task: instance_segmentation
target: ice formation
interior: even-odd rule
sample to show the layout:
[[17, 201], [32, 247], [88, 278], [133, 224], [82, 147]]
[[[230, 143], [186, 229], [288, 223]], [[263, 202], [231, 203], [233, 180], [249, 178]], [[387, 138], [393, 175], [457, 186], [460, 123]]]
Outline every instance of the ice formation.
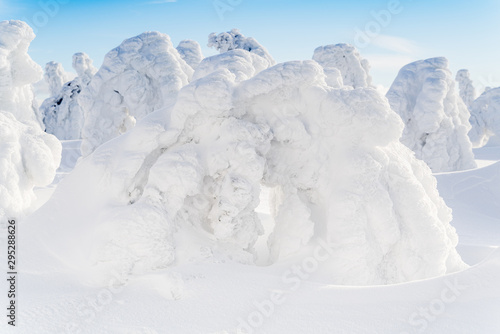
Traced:
[[466, 106], [470, 109], [472, 103], [476, 97], [476, 92], [472, 80], [470, 79], [470, 75], [469, 71], [465, 69], [462, 69], [457, 72], [456, 79], [458, 83], [459, 89], [459, 94]]
[[73, 55], [73, 66], [78, 76], [73, 80], [66, 83], [53, 95], [44, 101], [40, 107], [47, 133], [54, 134], [59, 140], [67, 140], [80, 139], [84, 120], [83, 111], [79, 101], [79, 96], [82, 90], [87, 87], [90, 81], [97, 70], [92, 65], [92, 61], [87, 54], [81, 52]]
[[[357, 50], [354, 46], [347, 44], [338, 44], [334, 45], [321, 46], [315, 49], [312, 59], [319, 63], [324, 69], [327, 76], [329, 85], [336, 87], [343, 84], [354, 88], [363, 87], [368, 87], [371, 85], [372, 79], [369, 73], [370, 66], [367, 60], [362, 58]], [[339, 81], [338, 74], [333, 69], [337, 69], [341, 74], [341, 81]]]
[[182, 40], [176, 48], [179, 53], [184, 61], [194, 69], [199, 65], [203, 58], [203, 53], [202, 55], [201, 47], [198, 42], [191, 40]]
[[469, 135], [474, 146], [481, 147], [485, 145], [492, 136], [500, 137], [500, 86], [486, 91], [472, 103], [470, 108], [471, 112], [471, 116], [470, 120], [473, 128], [470, 130]]
[[34, 98], [31, 85], [41, 79], [42, 69], [32, 61], [27, 52], [30, 43], [34, 37], [33, 31], [26, 23], [19, 21], [1, 21], [0, 26], [0, 219], [3, 225], [6, 217], [18, 217], [28, 211], [35, 197], [33, 190], [33, 186], [43, 186], [49, 184], [53, 179], [60, 160], [61, 152], [61, 145], [57, 139], [51, 135], [44, 133], [40, 125], [34, 105]]
[[231, 31], [218, 34], [212, 33], [209, 35], [208, 42], [208, 46], [214, 48], [222, 53], [229, 51], [238, 49], [242, 49], [258, 55], [262, 57], [268, 61], [270, 65], [275, 65], [275, 60], [269, 53], [266, 48], [257, 42], [254, 38], [250, 37], [246, 37], [237, 29], [232, 29]]
[[433, 172], [445, 172], [463, 170], [476, 167], [471, 144], [467, 134], [471, 127], [469, 121], [470, 114], [462, 100], [455, 91], [455, 83], [448, 68], [448, 62], [446, 58], [439, 57], [410, 63], [401, 69], [386, 96], [390, 102], [391, 108], [399, 114], [406, 125], [401, 140], [405, 145], [415, 152], [417, 158], [424, 160], [429, 166]]
[[[277, 190], [275, 229], [269, 241], [273, 261], [305, 256], [309, 248], [324, 242], [330, 244], [331, 256], [326, 264], [333, 284], [385, 284], [435, 276], [463, 268], [463, 263], [456, 251], [457, 237], [450, 224], [451, 214], [436, 190], [436, 182], [429, 168], [398, 140], [404, 127], [399, 117], [391, 111], [387, 101], [374, 88], [338, 89], [327, 86], [323, 69], [314, 61], [298, 61], [275, 65], [247, 79], [233, 71], [221, 68], [195, 80], [180, 90], [175, 104], [149, 114], [127, 133], [102, 145], [63, 180], [45, 209], [51, 211], [55, 205], [63, 205], [76, 216], [80, 210], [86, 217], [84, 225], [63, 219], [50, 222], [46, 228], [58, 230], [62, 240], [53, 240], [51, 247], [67, 249], [69, 239], [75, 252], [63, 252], [69, 263], [85, 264], [97, 271], [118, 270], [142, 273], [190, 261], [234, 261], [253, 263], [255, 256], [253, 246], [263, 231], [255, 209], [258, 205], [261, 182]], [[243, 57], [246, 51], [234, 52], [232, 57], [245, 68], [252, 68], [252, 57]], [[78, 257], [82, 249], [90, 250], [93, 259]]]
[[82, 132], [82, 154], [87, 156], [103, 143], [131, 129], [137, 121], [153, 111], [166, 107], [174, 102], [180, 89], [189, 82], [194, 70], [183, 60], [172, 44], [169, 36], [156, 32], [148, 32], [126, 40], [119, 46], [108, 53], [105, 58], [103, 64], [90, 83], [80, 96], [80, 102], [84, 110], [85, 121]]

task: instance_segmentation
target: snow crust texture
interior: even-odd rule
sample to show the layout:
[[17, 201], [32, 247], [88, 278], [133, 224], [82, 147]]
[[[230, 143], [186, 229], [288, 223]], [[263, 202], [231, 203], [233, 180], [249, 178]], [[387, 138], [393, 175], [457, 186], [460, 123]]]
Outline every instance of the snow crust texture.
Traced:
[[[435, 276], [461, 269], [464, 265], [456, 251], [457, 236], [450, 224], [451, 213], [436, 190], [436, 181], [425, 163], [414, 158], [413, 153], [398, 141], [404, 125], [382, 96], [374, 88], [336, 89], [327, 85], [323, 68], [313, 61], [288, 62], [254, 73], [254, 57], [246, 50], [231, 50], [225, 55], [248, 72], [220, 68], [191, 82], [180, 90], [174, 104], [151, 113], [125, 134], [101, 146], [64, 179], [45, 208], [50, 211], [55, 204], [78, 210], [81, 200], [86, 203], [85, 234], [77, 221], [53, 217], [48, 229], [57, 229], [64, 237], [53, 242], [52, 247], [67, 249], [67, 240], [75, 240], [72, 247], [93, 255], [91, 259], [66, 252], [67, 262], [102, 272], [116, 269], [139, 274], [187, 262], [214, 262], [235, 261], [250, 264], [256, 260], [254, 245], [264, 231], [256, 211], [262, 183], [275, 189], [275, 228], [269, 240], [270, 263], [303, 258], [311, 247], [327, 242], [332, 250], [326, 266], [333, 284], [387, 284]], [[220, 55], [203, 60], [197, 70], [206, 62], [222, 64]]]
[[470, 114], [462, 100], [455, 92], [454, 81], [448, 68], [448, 60], [442, 57], [423, 60], [408, 64], [401, 69], [386, 96], [390, 102], [391, 108], [399, 114], [406, 125], [401, 140], [405, 145], [415, 152], [417, 158], [425, 161], [434, 172], [445, 172], [469, 169], [476, 167], [472, 150], [472, 146], [467, 134], [471, 127], [469, 120]]
[[472, 143], [477, 147], [481, 147], [488, 143], [489, 139], [494, 136], [497, 138], [500, 137], [500, 87], [487, 90], [471, 104], [470, 111], [471, 109], [471, 116], [470, 120], [472, 125], [472, 128], [469, 133]]
[[[363, 87], [368, 87], [371, 85], [372, 79], [369, 73], [370, 66], [367, 60], [362, 58], [357, 50], [354, 46], [347, 44], [338, 44], [334, 45], [329, 45], [316, 48], [313, 55], [313, 59], [323, 67], [327, 76], [327, 81], [330, 86], [335, 87], [339, 87], [343, 84], [354, 88]], [[338, 76], [338, 71], [340, 71], [341, 77]]]
[[174, 102], [181, 87], [187, 84], [191, 78], [193, 70], [181, 57], [172, 44], [169, 36], [156, 32], [148, 32], [126, 40], [119, 46], [108, 53], [105, 58], [103, 64], [90, 83], [80, 96], [80, 102], [84, 110], [85, 120], [82, 132], [82, 152], [85, 157], [92, 152], [101, 144], [131, 129], [138, 120], [155, 110], [163, 108]]

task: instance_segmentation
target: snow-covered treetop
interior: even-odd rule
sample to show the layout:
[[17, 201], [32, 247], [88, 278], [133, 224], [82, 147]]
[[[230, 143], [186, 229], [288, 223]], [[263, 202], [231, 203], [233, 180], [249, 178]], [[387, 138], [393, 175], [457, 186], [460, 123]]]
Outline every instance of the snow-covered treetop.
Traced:
[[233, 29], [228, 32], [223, 32], [217, 35], [216, 33], [211, 33], [208, 38], [208, 46], [214, 48], [222, 53], [232, 50], [238, 49], [242, 49], [252, 53], [254, 53], [266, 59], [271, 65], [275, 65], [275, 61], [269, 53], [265, 47], [264, 47], [253, 38], [251, 37], [246, 37], [237, 29]]
[[34, 122], [42, 126], [41, 119], [38, 114], [37, 107], [34, 103], [34, 98], [32, 84], [42, 79], [43, 72], [41, 67], [33, 61], [27, 52], [30, 44], [35, 36], [32, 29], [23, 21], [0, 21], [0, 109], [14, 114], [15, 118], [22, 122]]
[[471, 104], [476, 98], [476, 91], [472, 81], [470, 77], [470, 72], [466, 69], [462, 69], [457, 72], [456, 79], [458, 83], [460, 96], [467, 107], [470, 108]]
[[52, 61], [46, 64], [45, 69], [44, 78], [47, 83], [49, 87], [50, 96], [54, 96], [58, 94], [66, 80], [67, 79], [62, 64]]
[[470, 114], [462, 100], [455, 91], [455, 82], [448, 67], [448, 59], [441, 57], [412, 62], [401, 69], [386, 96], [391, 104], [391, 108], [399, 114], [405, 124], [405, 129], [401, 141], [416, 153], [417, 158], [424, 160], [434, 172], [443, 172], [470, 169], [476, 166], [473, 155], [471, 143], [467, 135], [470, 128], [469, 118]]
[[[325, 69], [325, 73], [333, 74], [329, 68], [336, 68], [341, 72], [343, 84], [354, 88], [363, 87], [368, 87], [371, 85], [372, 79], [369, 73], [370, 66], [367, 60], [361, 57], [359, 53], [355, 47], [351, 45], [341, 43], [341, 44], [322, 46], [316, 48], [313, 55], [313, 59], [321, 65]], [[332, 84], [338, 83], [338, 81], [335, 77], [331, 80]]]
[[202, 60], [203, 56], [200, 44], [198, 42], [191, 40], [182, 40], [176, 48], [179, 53], [184, 61], [194, 69], [196, 69], [199, 64]]
[[97, 71], [97, 69], [93, 66], [93, 62], [87, 54], [83, 52], [74, 53], [72, 61], [72, 66], [77, 73], [77, 74], [81, 79], [82, 83], [87, 84], [89, 83], [91, 78], [94, 76]]
[[469, 135], [474, 146], [479, 147], [484, 146], [492, 136], [500, 137], [500, 86], [486, 91], [473, 102], [470, 107], [472, 128]]

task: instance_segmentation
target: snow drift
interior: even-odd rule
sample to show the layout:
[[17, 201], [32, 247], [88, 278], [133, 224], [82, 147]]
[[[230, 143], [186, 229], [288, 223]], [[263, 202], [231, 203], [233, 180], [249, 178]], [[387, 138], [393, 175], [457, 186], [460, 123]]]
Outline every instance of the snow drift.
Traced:
[[454, 81], [448, 68], [448, 60], [441, 57], [423, 60], [408, 64], [401, 69], [386, 96], [390, 102], [391, 108], [399, 114], [406, 125], [401, 140], [404, 144], [415, 152], [417, 158], [424, 160], [434, 172], [443, 172], [463, 170], [476, 167], [472, 150], [472, 146], [467, 134], [470, 128], [469, 117], [469, 111], [455, 91]]
[[[80, 53], [73, 54], [73, 67], [78, 75], [75, 79], [66, 83], [58, 89], [56, 94], [44, 101], [40, 107], [47, 133], [54, 134], [59, 140], [67, 140], [80, 139], [84, 120], [84, 116], [82, 108], [79, 101], [79, 96], [81, 92], [88, 84], [97, 70], [93, 67], [91, 59], [84, 53]], [[46, 67], [46, 78], [49, 83], [52, 81], [59, 84], [58, 77], [53, 79], [51, 73], [55, 71], [50, 67], [51, 72], [48, 72]], [[54, 82], [54, 89], [56, 85]]]
[[84, 110], [85, 119], [82, 134], [82, 152], [85, 157], [101, 144], [125, 132], [134, 126], [137, 120], [142, 118], [153, 111], [167, 106], [175, 102], [177, 94], [181, 87], [187, 84], [192, 76], [193, 70], [181, 57], [172, 44], [169, 36], [156, 32], [148, 32], [126, 40], [118, 47], [109, 52], [105, 58], [103, 64], [90, 83], [80, 96], [80, 102]]
[[470, 119], [472, 126], [469, 136], [474, 146], [479, 147], [486, 145], [486, 144], [492, 136], [500, 137], [500, 87], [486, 91], [472, 103], [470, 108], [471, 112], [471, 117]]
[[470, 75], [469, 71], [465, 69], [462, 69], [457, 72], [456, 79], [458, 83], [459, 89], [459, 94], [466, 106], [470, 109], [472, 103], [476, 98], [476, 91], [473, 84], [472, 80], [470, 79]]
[[[273, 261], [304, 258], [311, 247], [325, 240], [333, 251], [326, 265], [332, 283], [349, 284], [386, 284], [440, 275], [463, 268], [464, 264], [455, 250], [457, 237], [449, 222], [452, 216], [436, 189], [436, 182], [428, 167], [398, 141], [404, 124], [375, 89], [337, 89], [327, 86], [323, 70], [315, 61], [281, 63], [239, 82], [236, 74], [226, 69], [220, 69], [194, 81], [180, 90], [175, 104], [149, 114], [127, 133], [99, 147], [62, 181], [52, 198], [38, 214], [50, 217], [40, 228], [47, 232], [58, 231], [50, 246], [66, 264], [100, 273], [115, 270], [139, 274], [186, 262], [224, 262], [229, 260], [252, 264], [255, 258], [254, 243], [264, 231], [255, 210], [258, 204], [261, 182], [276, 189], [276, 225], [269, 243]], [[247, 68], [252, 68], [252, 58], [239, 57], [237, 53], [232, 55]], [[63, 212], [69, 212], [80, 219], [68, 219]], [[54, 214], [61, 205], [67, 210]]]
[[[357, 50], [354, 46], [347, 44], [337, 44], [335, 45], [329, 45], [316, 48], [313, 55], [313, 59], [323, 67], [327, 76], [328, 83], [333, 87], [339, 87], [343, 84], [356, 88], [361, 87], [370, 87], [372, 79], [369, 73], [370, 66], [367, 60], [362, 58]], [[340, 71], [341, 76], [339, 79], [338, 71]]]

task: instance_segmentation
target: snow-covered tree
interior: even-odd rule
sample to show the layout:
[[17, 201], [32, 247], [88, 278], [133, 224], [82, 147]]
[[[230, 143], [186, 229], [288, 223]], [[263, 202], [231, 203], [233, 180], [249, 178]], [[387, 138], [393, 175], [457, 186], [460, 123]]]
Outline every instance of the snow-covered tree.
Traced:
[[253, 38], [251, 37], [246, 37], [237, 29], [233, 29], [228, 32], [224, 32], [217, 35], [216, 33], [211, 33], [208, 38], [208, 46], [214, 48], [222, 53], [229, 51], [238, 49], [242, 49], [252, 53], [254, 53], [266, 59], [271, 65], [275, 65], [275, 60], [269, 53], [265, 47], [264, 47]]
[[191, 66], [195, 70], [202, 60], [204, 58], [202, 52], [200, 44], [198, 42], [191, 40], [184, 40], [179, 43], [176, 49], [187, 64]]
[[[371, 85], [372, 79], [369, 73], [370, 66], [367, 60], [362, 58], [357, 50], [354, 46], [347, 44], [337, 44], [333, 45], [321, 46], [315, 49], [312, 59], [319, 63], [324, 69], [327, 76], [333, 76], [327, 81], [334, 86], [332, 87], [337, 87], [342, 84], [355, 88], [362, 87], [368, 87]], [[341, 74], [342, 81], [340, 83], [339, 81], [337, 72], [332, 69], [337, 69]]]
[[166, 107], [174, 102], [181, 87], [188, 83], [193, 73], [193, 69], [183, 60], [172, 44], [169, 36], [156, 32], [148, 32], [126, 40], [119, 46], [108, 53], [105, 58], [103, 64], [90, 83], [80, 96], [80, 102], [84, 110], [84, 116], [85, 120], [82, 132], [82, 152], [85, 157], [103, 143], [127, 131], [135, 125], [137, 119], [141, 119], [152, 111]]
[[30, 43], [35, 37], [33, 31], [26, 23], [19, 21], [0, 21], [0, 28], [0, 221], [5, 222], [5, 217], [18, 217], [28, 211], [35, 197], [33, 190], [34, 186], [44, 186], [52, 182], [61, 157], [61, 145], [54, 136], [44, 133], [40, 125], [31, 85], [42, 78], [42, 69], [29, 56], [27, 52]]
[[471, 116], [470, 120], [472, 125], [472, 128], [469, 133], [472, 142], [475, 147], [481, 147], [487, 144], [487, 143], [492, 136], [500, 137], [500, 87], [492, 89], [486, 91], [472, 103], [470, 108], [471, 112]]
[[77, 76], [79, 77], [82, 84], [87, 86], [97, 71], [97, 69], [93, 65], [93, 61], [86, 53], [82, 52], [78, 52], [73, 55], [72, 60], [72, 65], [73, 69], [77, 72]]
[[424, 160], [434, 172], [443, 172], [463, 170], [476, 167], [471, 144], [467, 134], [471, 127], [469, 121], [470, 114], [462, 100], [455, 91], [455, 82], [448, 67], [448, 62], [446, 58], [439, 57], [410, 63], [401, 69], [386, 96], [393, 110], [400, 115], [405, 124], [405, 128], [401, 141], [408, 147], [415, 152], [417, 158]]
[[458, 83], [459, 89], [459, 94], [466, 106], [470, 109], [472, 103], [476, 98], [476, 92], [472, 80], [471, 80], [469, 71], [466, 69], [462, 69], [457, 72], [456, 79]]
[[49, 87], [50, 96], [54, 96], [58, 94], [62, 88], [63, 84], [67, 81], [67, 77], [62, 65], [62, 64], [52, 61], [46, 64], [45, 69], [44, 78]]

